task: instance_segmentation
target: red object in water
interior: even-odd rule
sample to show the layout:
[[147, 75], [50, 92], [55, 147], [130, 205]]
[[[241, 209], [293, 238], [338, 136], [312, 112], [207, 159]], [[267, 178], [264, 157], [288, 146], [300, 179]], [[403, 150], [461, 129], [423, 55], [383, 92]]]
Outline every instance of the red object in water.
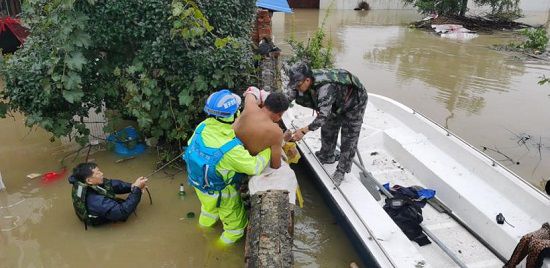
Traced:
[[57, 172], [48, 172], [43, 174], [42, 177], [42, 182], [46, 183], [50, 183], [55, 181], [64, 176], [67, 170], [68, 169], [64, 168], [61, 171]]

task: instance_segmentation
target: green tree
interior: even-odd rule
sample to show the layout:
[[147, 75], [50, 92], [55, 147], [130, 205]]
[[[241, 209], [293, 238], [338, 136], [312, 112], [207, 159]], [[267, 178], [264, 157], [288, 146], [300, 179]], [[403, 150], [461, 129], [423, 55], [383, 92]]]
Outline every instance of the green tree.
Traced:
[[[421, 13], [429, 13], [436, 12], [440, 15], [449, 16], [459, 16], [464, 17], [467, 11], [468, 0], [403, 0], [405, 3], [414, 5]], [[521, 12], [519, 8], [519, 0], [472, 0], [476, 5], [483, 6], [491, 6], [491, 16], [495, 18], [508, 20], [512, 20], [520, 16]]]
[[6, 83], [6, 90], [0, 93], [0, 116], [5, 116], [7, 112], [16, 111], [25, 114], [27, 126], [40, 126], [58, 137], [69, 135], [75, 128], [77, 141], [83, 144], [87, 142], [89, 132], [82, 121], [74, 118], [86, 116], [90, 108], [99, 110], [104, 106], [136, 121], [146, 136], [155, 137], [167, 143], [180, 144], [186, 139], [203, 116], [202, 105], [210, 92], [222, 88], [239, 89], [256, 81], [249, 35], [255, 11], [255, 0], [210, 1], [206, 0], [116, 0], [29, 0], [22, 19], [31, 27], [32, 31], [23, 48], [10, 57], [0, 60], [0, 74]]

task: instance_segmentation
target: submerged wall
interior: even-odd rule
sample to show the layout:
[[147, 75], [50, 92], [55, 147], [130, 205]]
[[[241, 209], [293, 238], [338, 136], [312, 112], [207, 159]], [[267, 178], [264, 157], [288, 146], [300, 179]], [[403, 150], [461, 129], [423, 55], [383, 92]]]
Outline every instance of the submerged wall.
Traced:
[[[372, 9], [415, 9], [411, 6], [405, 6], [402, 0], [364, 0], [369, 4]], [[328, 9], [331, 3], [334, 2], [334, 9], [352, 9], [356, 7], [362, 0], [319, 0], [319, 9]], [[546, 0], [520, 0], [520, 8], [526, 11], [545, 11], [550, 9], [550, 1]], [[472, 10], [476, 8], [471, 0], [469, 6]]]
[[[413, 6], [405, 6], [402, 0], [365, 0], [369, 5], [371, 9], [389, 9], [394, 10], [413, 9]], [[333, 9], [347, 9], [351, 10], [355, 8], [362, 0], [320, 0], [320, 9], [328, 9], [330, 5], [334, 2]]]

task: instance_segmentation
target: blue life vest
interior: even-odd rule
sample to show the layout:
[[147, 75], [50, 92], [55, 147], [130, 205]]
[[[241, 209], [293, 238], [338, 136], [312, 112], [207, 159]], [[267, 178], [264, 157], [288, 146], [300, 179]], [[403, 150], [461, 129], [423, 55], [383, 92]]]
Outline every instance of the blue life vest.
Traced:
[[205, 127], [205, 124], [201, 124], [197, 129], [189, 145], [186, 149], [183, 158], [186, 163], [189, 183], [193, 186], [201, 191], [206, 193], [223, 190], [228, 184], [239, 184], [243, 174], [238, 174], [238, 173], [227, 182], [216, 171], [216, 167], [217, 165], [225, 154], [236, 146], [242, 145], [242, 142], [236, 137], [219, 148], [215, 148], [207, 147], [204, 143], [201, 134]]

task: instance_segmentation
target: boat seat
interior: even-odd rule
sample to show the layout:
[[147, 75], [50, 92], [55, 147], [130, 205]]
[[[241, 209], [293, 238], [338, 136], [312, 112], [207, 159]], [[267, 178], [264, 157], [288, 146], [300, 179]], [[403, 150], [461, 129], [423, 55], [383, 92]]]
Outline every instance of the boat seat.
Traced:
[[[534, 230], [540, 228], [539, 222], [530, 218], [528, 214], [511, 199], [495, 190], [494, 185], [490, 185], [485, 179], [477, 174], [475, 169], [468, 169], [457, 160], [444, 152], [429, 139], [425, 136], [415, 132], [409, 128], [398, 127], [385, 130], [386, 142], [391, 149], [392, 154], [402, 165], [407, 167], [426, 187], [435, 189], [440, 200], [453, 210], [455, 214], [465, 222], [484, 239], [494, 246], [503, 256], [509, 256], [522, 235], [518, 230]], [[507, 220], [517, 228], [511, 226], [507, 224], [501, 225], [496, 223], [496, 217], [497, 213], [503, 213]], [[442, 138], [449, 138], [443, 135]]]

